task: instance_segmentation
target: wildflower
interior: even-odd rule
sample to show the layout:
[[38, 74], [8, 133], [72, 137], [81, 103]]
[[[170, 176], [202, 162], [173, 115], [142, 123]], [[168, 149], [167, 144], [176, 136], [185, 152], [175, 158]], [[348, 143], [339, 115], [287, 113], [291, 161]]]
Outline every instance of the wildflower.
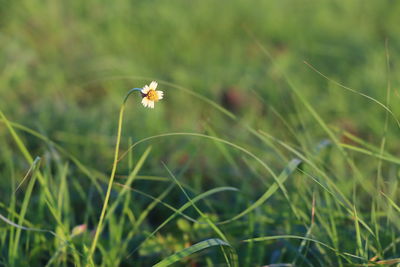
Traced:
[[163, 91], [158, 91], [156, 90], [158, 83], [154, 81], [152, 81], [149, 86], [147, 85], [145, 85], [141, 91], [142, 97], [142, 103], [144, 106], [145, 107], [154, 108], [154, 103], [157, 102], [163, 98]]

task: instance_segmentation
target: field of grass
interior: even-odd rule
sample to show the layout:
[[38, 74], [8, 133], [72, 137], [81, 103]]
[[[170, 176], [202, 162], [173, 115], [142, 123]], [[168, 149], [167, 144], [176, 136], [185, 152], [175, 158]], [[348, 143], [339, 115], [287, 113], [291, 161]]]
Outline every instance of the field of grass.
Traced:
[[[26, 0], [14, 1], [0, 0], [0, 266], [275, 266], [395, 266], [400, 264], [400, 64], [400, 1], [305, 0], [259, 1], [238, 0], [168, 1], [87, 0], [51, 1]], [[140, 93], [134, 92], [123, 102], [130, 88], [141, 88], [155, 79], [166, 96], [152, 109], [142, 107]]]

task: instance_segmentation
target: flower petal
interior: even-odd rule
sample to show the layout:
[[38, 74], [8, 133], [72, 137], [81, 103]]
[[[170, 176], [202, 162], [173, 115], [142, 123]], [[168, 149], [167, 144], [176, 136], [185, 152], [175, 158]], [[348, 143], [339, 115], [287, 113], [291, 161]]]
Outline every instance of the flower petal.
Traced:
[[147, 94], [150, 89], [148, 85], [145, 85], [141, 91], [143, 94]]
[[149, 86], [151, 90], [152, 89], [155, 90], [157, 88], [158, 84], [156, 81], [152, 81]]
[[157, 92], [158, 100], [159, 100], [163, 99], [163, 95], [164, 95], [163, 91], [155, 91]]
[[149, 106], [149, 102], [151, 102], [145, 97], [144, 97], [141, 102], [144, 106], [145, 107]]
[[153, 110], [154, 108], [154, 101], [150, 101], [149, 99], [148, 103], [148, 107], [152, 108]]

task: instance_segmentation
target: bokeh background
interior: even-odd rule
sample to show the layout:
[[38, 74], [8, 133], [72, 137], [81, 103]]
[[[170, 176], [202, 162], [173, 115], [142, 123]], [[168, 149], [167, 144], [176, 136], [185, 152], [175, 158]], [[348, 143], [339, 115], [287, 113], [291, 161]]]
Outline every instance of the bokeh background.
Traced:
[[[278, 173], [288, 164], [278, 152], [251, 132], [261, 130], [305, 151], [312, 151], [329, 136], [297, 99], [287, 82], [287, 77], [343, 142], [355, 144], [341, 133], [347, 132], [378, 147], [382, 139], [387, 111], [373, 101], [344, 89], [322, 77], [303, 62], [306, 61], [332, 79], [384, 103], [386, 99], [388, 80], [391, 84], [390, 107], [394, 115], [400, 114], [399, 95], [400, 1], [320, 1], [316, 0], [294, 1], [256, 1], [240, 0], [164, 1], [90, 0], [48, 1], [26, 0], [12, 1], [0, 0], [0, 109], [10, 121], [24, 125], [51, 139], [91, 170], [108, 175], [112, 164], [119, 107], [127, 91], [134, 87], [142, 87], [154, 80], [159, 81], [159, 89], [165, 91], [165, 99], [157, 104], [154, 110], [144, 109], [137, 94], [129, 99], [125, 115], [121, 150], [125, 151], [129, 144], [153, 135], [175, 132], [195, 132], [223, 138], [246, 148], [266, 162]], [[137, 146], [131, 156], [134, 163], [150, 144], [153, 150], [140, 171], [141, 176], [168, 177], [162, 161], [196, 194], [217, 186], [233, 186], [239, 188], [243, 195], [223, 194], [215, 198], [213, 214], [223, 219], [231, 218], [257, 199], [273, 181], [257, 163], [239, 151], [209, 140], [187, 136], [177, 136], [148, 141]], [[69, 164], [68, 177], [71, 199], [68, 218], [70, 227], [83, 223], [94, 229], [102, 203], [101, 197], [94, 192], [90, 197], [79, 194], [93, 189], [91, 181], [52, 145], [25, 132], [19, 132], [20, 136], [33, 156], [42, 156], [45, 169], [56, 189], [61, 165]], [[17, 185], [29, 167], [4, 124], [0, 123], [0, 201], [7, 207], [13, 194], [11, 188]], [[258, 211], [267, 222], [258, 234], [268, 234], [267, 225], [276, 232], [304, 233], [298, 223], [290, 223], [290, 208], [282, 194]], [[332, 149], [328, 161], [334, 177], [339, 177], [337, 182], [346, 194], [352, 194], [351, 172], [340, 159], [340, 153]], [[33, 213], [26, 215], [34, 225], [48, 229], [54, 225], [40, 200], [40, 188], [32, 200]], [[387, 151], [395, 155], [399, 153], [398, 128], [390, 116], [387, 133]], [[165, 190], [165, 182], [144, 180], [135, 181], [135, 187], [154, 196]], [[355, 158], [366, 178], [376, 176], [376, 160], [355, 154]], [[163, 207], [156, 212], [150, 214], [143, 229], [154, 229], [171, 212]], [[151, 262], [152, 252], [160, 258], [174, 252], [164, 248], [133, 254], [145, 266]], [[273, 255], [262, 245], [254, 257], [242, 252], [255, 264], [273, 263]], [[227, 230], [237, 239], [253, 236], [246, 226], [237, 225]], [[291, 197], [298, 200], [300, 193], [311, 199], [310, 187], [303, 185], [301, 192], [295, 192], [300, 186], [295, 183], [289, 185]], [[186, 201], [182, 192], [175, 188], [165, 201], [178, 206]], [[23, 257], [42, 263], [55, 248], [48, 248], [32, 256]], [[149, 200], [134, 196], [136, 204], [131, 206], [138, 215], [148, 204]], [[128, 175], [131, 165], [126, 158], [117, 171], [120, 176]], [[397, 168], [388, 166], [383, 172], [397, 181]], [[175, 223], [163, 235], [180, 236]], [[1, 252], [4, 263], [9, 260], [4, 248]], [[348, 240], [342, 247], [351, 249], [352, 243]], [[128, 246], [124, 255], [135, 247], [135, 243]], [[280, 252], [284, 243], [272, 247]], [[81, 185], [80, 191], [72, 185], [77, 182]], [[194, 240], [207, 237], [200, 234]], [[370, 194], [361, 195], [357, 202]], [[278, 258], [285, 259], [283, 251]]]

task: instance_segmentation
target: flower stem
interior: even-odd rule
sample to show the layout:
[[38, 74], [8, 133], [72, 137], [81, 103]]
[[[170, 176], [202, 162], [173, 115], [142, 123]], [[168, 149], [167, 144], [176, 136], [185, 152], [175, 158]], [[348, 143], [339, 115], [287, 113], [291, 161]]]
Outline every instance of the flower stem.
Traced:
[[125, 103], [123, 103], [120, 109], [118, 127], [117, 138], [115, 150], [114, 160], [107, 190], [100, 217], [98, 224], [92, 244], [88, 255], [89, 262], [93, 261], [92, 260], [92, 257], [95, 251], [100, 233], [102, 232], [102, 226], [104, 219], [109, 200], [113, 183], [114, 180], [117, 167], [119, 151], [119, 147], [121, 138], [122, 124], [124, 111], [125, 107]]
[[103, 227], [103, 223], [108, 205], [112, 187], [118, 163], [119, 149], [121, 138], [123, 116], [125, 108], [125, 104], [129, 96], [135, 91], [140, 91], [140, 88], [134, 88], [129, 90], [125, 97], [120, 109], [118, 124], [117, 137], [115, 151], [114, 160], [110, 177], [107, 190], [102, 209], [97, 228], [94, 237], [87, 259], [88, 259], [87, 266], [95, 265], [92, 258], [97, 246], [98, 239]]

